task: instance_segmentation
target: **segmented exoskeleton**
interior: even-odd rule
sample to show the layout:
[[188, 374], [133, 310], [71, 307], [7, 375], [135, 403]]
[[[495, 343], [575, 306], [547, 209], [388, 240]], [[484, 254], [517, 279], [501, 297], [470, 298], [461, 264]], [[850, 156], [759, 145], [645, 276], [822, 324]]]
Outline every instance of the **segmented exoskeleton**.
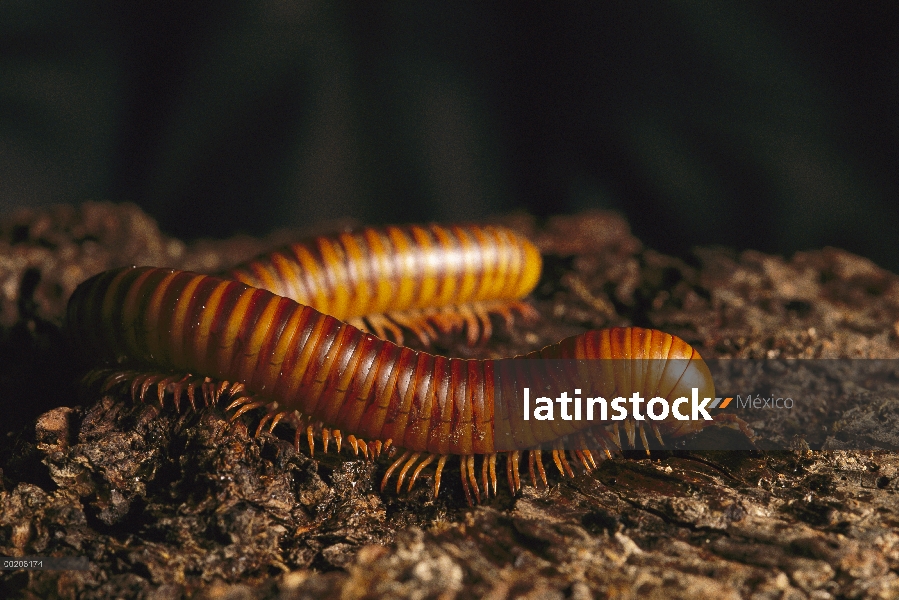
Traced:
[[541, 269], [541, 258], [537, 249], [525, 238], [504, 227], [467, 225], [447, 226], [432, 225], [372, 228], [309, 239], [266, 254], [226, 272], [223, 276], [286, 297], [363, 329], [369, 328], [381, 338], [403, 343], [402, 327], [411, 329], [425, 345], [437, 336], [432, 324], [447, 333], [466, 324], [469, 344], [491, 337], [490, 313], [504, 316], [509, 326], [515, 311], [531, 318], [536, 316], [531, 306], [521, 301], [536, 285]]
[[[434, 493], [439, 490], [442, 470], [449, 455], [460, 455], [463, 487], [469, 502], [481, 500], [474, 457], [482, 454], [481, 486], [496, 493], [496, 454], [507, 454], [507, 476], [513, 493], [520, 488], [518, 464], [522, 450], [528, 450], [531, 479], [546, 482], [540, 446], [551, 444], [554, 462], [565, 476], [573, 474], [561, 444], [562, 437], [571, 441], [571, 455], [589, 471], [597, 465], [591, 449], [607, 452], [621, 445], [616, 433], [586, 421], [524, 422], [520, 396], [495, 383], [493, 374], [511, 362], [538, 359], [615, 359], [612, 390], [642, 386], [644, 393], [674, 397], [689, 394], [689, 387], [698, 387], [701, 394], [714, 396], [714, 387], [706, 365], [688, 343], [659, 331], [631, 327], [587, 332], [521, 357], [499, 361], [445, 358], [396, 345], [295, 301], [233, 280], [166, 269], [143, 267], [106, 271], [82, 283], [69, 301], [66, 328], [82, 352], [136, 371], [119, 371], [107, 383], [129, 380], [141, 396], [155, 385], [161, 401], [166, 390], [193, 393], [194, 386], [204, 384], [206, 395], [216, 398], [227, 390], [235, 417], [252, 408], [267, 407], [257, 433], [268, 424], [270, 430], [283, 418], [299, 419], [297, 437], [306, 426], [312, 450], [311, 423], [322, 423], [326, 449], [333, 427], [338, 449], [346, 431], [348, 444], [376, 454], [391, 444], [403, 450], [384, 476], [382, 488], [398, 468], [398, 491], [411, 468], [410, 488], [424, 467], [437, 460]], [[682, 435], [703, 427], [705, 422], [665, 420], [652, 427], [655, 434]], [[684, 365], [679, 370], [663, 368], [656, 374], [630, 372], [628, 365], [647, 357]], [[630, 420], [623, 423], [631, 446], [638, 430], [648, 450], [644, 429]], [[739, 418], [716, 422], [750, 431]], [[584, 384], [574, 377], [571, 387]]]

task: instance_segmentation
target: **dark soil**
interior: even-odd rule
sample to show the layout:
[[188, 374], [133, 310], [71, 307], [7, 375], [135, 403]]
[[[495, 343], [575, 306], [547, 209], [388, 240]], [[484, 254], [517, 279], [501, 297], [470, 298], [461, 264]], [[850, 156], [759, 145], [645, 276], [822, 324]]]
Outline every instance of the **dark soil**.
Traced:
[[[344, 455], [295, 452], [289, 428], [253, 437], [253, 418], [230, 423], [222, 407], [183, 411], [132, 402], [127, 393], [103, 395], [77, 384], [86, 357], [70, 355], [60, 328], [68, 296], [80, 281], [101, 270], [134, 263], [215, 272], [293, 236], [285, 231], [264, 240], [245, 238], [187, 244], [161, 235], [152, 219], [130, 205], [90, 204], [5, 217], [0, 228], [0, 556], [87, 556], [88, 571], [0, 571], [0, 597], [285, 598], [367, 597], [686, 598], [899, 598], [899, 503], [897, 499], [899, 394], [872, 392], [835, 377], [813, 390], [806, 376], [789, 371], [761, 385], [733, 361], [729, 395], [752, 389], [762, 396], [799, 390], [803, 403], [792, 410], [735, 408], [756, 429], [756, 447], [732, 430], [711, 429], [647, 456], [636, 451], [605, 461], [595, 473], [566, 480], [551, 471], [548, 489], [525, 488], [517, 498], [504, 489], [483, 506], [469, 509], [457, 477], [445, 476], [442, 494], [433, 501], [424, 482], [406, 496], [378, 489], [388, 458], [371, 463]], [[701, 248], [686, 260], [660, 255], [632, 236], [626, 222], [612, 213], [591, 213], [539, 222], [525, 215], [497, 219], [530, 235], [545, 255], [545, 271], [532, 300], [543, 317], [534, 327], [500, 331], [483, 347], [469, 348], [459, 339], [443, 338], [435, 350], [452, 356], [497, 357], [524, 352], [591, 328], [625, 325], [652, 326], [683, 337], [707, 358], [898, 358], [899, 354], [899, 277], [861, 258], [830, 247], [785, 258], [719, 248]]]

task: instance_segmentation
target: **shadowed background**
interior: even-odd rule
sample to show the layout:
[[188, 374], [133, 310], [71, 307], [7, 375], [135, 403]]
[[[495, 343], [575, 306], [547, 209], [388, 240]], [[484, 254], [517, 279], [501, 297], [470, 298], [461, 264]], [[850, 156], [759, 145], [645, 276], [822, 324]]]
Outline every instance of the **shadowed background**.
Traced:
[[41, 1], [0, 3], [0, 214], [22, 207], [97, 200], [133, 201], [157, 218], [164, 231], [185, 238], [265, 233], [275, 228], [348, 218], [367, 223], [471, 220], [520, 208], [540, 216], [607, 207], [624, 212], [639, 237], [661, 251], [683, 255], [694, 245], [721, 244], [785, 254], [826, 245], [842, 246], [899, 272], [894, 232], [899, 219], [899, 3], [662, 2], [657, 4], [564, 2], [543, 6], [424, 1], [377, 4], [276, 0], [120, 3]]

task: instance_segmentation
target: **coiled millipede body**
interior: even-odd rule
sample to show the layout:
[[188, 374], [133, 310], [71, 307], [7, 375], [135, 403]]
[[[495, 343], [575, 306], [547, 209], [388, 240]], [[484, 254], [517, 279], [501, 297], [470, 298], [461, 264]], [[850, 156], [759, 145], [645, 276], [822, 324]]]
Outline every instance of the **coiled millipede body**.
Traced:
[[[564, 449], [589, 472], [597, 466], [593, 452], [621, 448], [617, 424], [611, 429], [589, 421], [538, 421], [524, 418], [520, 391], [529, 380], [536, 390], [545, 382], [529, 378], [534, 359], [569, 359], [574, 366], [586, 359], [611, 358], [597, 382], [586, 381], [576, 367], [551, 376], [565, 389], [594, 385], [609, 398], [635, 391], [672, 398], [689, 395], [692, 387], [714, 397], [714, 387], [707, 367], [694, 349], [678, 338], [656, 330], [624, 328], [587, 332], [523, 356], [499, 360], [469, 360], [443, 357], [403, 347], [284, 296], [231, 279], [150, 267], [133, 267], [104, 272], [79, 285], [69, 302], [65, 327], [78, 350], [118, 369], [96, 372], [106, 387], [129, 381], [133, 395], [142, 397], [155, 386], [160, 400], [170, 391], [177, 405], [184, 390], [193, 405], [195, 388], [201, 388], [207, 403], [227, 393], [234, 418], [253, 408], [267, 408], [256, 434], [286, 418], [295, 422], [297, 447], [304, 429], [313, 451], [313, 432], [320, 428], [325, 450], [333, 438], [339, 451], [344, 438], [354, 450], [377, 455], [390, 444], [401, 450], [383, 478], [382, 489], [396, 472], [398, 492], [409, 474], [409, 490], [424, 467], [436, 461], [434, 495], [439, 491], [441, 474], [449, 455], [459, 455], [463, 488], [469, 503], [480, 500], [480, 489], [497, 491], [496, 456], [505, 453], [507, 477], [513, 493], [520, 489], [519, 466], [521, 451], [527, 451], [530, 480], [546, 482], [541, 448], [551, 447], [553, 460], [563, 475], [574, 475]], [[405, 322], [414, 330], [434, 314], [423, 298], [449, 299], [449, 288], [476, 302], [501, 302], [500, 281], [507, 285], [507, 298], [516, 299], [528, 293], [537, 280], [525, 250], [517, 267], [498, 258], [489, 261], [492, 286], [470, 275], [474, 260], [461, 248], [455, 258], [455, 288], [440, 279], [449, 275], [427, 271], [415, 279], [417, 294], [402, 286], [414, 269], [402, 272], [396, 259], [390, 273], [401, 272], [392, 293], [406, 299], [406, 304], [388, 302], [369, 292], [367, 308], [384, 312], [399, 305], [419, 312]], [[317, 292], [334, 312], [346, 316], [350, 299], [363, 295], [359, 281], [374, 281], [380, 266], [369, 275], [347, 274], [350, 291]], [[708, 422], [667, 419], [650, 423], [654, 435], [684, 435], [702, 428]], [[644, 422], [622, 421], [631, 447], [638, 432], [648, 452]], [[714, 424], [738, 428], [752, 436], [745, 423], [729, 415], [718, 415]], [[474, 456], [483, 455], [479, 487]], [[360, 261], [351, 252], [352, 242], [343, 246], [350, 262]], [[524, 373], [518, 383], [497, 373]], [[300, 251], [298, 272], [307, 266]], [[503, 250], [490, 250], [497, 258]], [[279, 256], [271, 264], [284, 264]], [[308, 283], [306, 291], [319, 289]]]

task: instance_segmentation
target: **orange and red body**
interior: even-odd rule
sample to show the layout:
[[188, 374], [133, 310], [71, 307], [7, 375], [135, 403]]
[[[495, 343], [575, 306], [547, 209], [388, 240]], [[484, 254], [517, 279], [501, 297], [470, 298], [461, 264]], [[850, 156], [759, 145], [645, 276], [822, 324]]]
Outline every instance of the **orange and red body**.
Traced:
[[[502, 361], [447, 358], [395, 345], [291, 300], [232, 280], [172, 270], [144, 267], [122, 269], [101, 274], [80, 285], [70, 301], [66, 328], [84, 353], [112, 362], [120, 360], [131, 367], [204, 375], [213, 379], [242, 382], [251, 391], [282, 410], [296, 410], [330, 426], [364, 438], [388, 440], [405, 449], [440, 454], [486, 454], [530, 448], [579, 431], [593, 423], [582, 421], [524, 422], [519, 393], [503, 394], [504, 387], [495, 385], [494, 373]], [[638, 391], [648, 396], [688, 396], [693, 385], [703, 394], [714, 397], [714, 387], [708, 369], [693, 349], [678, 338], [655, 330], [620, 328], [581, 334], [524, 356], [503, 361], [543, 359], [616, 359], [608, 382], [593, 382], [609, 398]], [[657, 374], [631, 373], [629, 365], [655, 364], [645, 359], [663, 359]], [[585, 387], [591, 384], [572, 372], [569, 388]], [[679, 368], [667, 373], [665, 359]]]
[[[640, 393], [647, 398], [688, 396], [693, 387], [703, 396], [714, 397], [714, 386], [707, 367], [694, 349], [678, 338], [656, 330], [624, 328], [587, 332], [519, 357], [494, 361], [448, 358], [400, 346], [341, 320], [364, 316], [376, 331], [384, 325], [409, 327], [425, 340], [431, 335], [429, 320], [441, 325], [468, 324], [470, 340], [489, 334], [489, 312], [509, 315], [510, 305], [526, 314], [518, 300], [534, 289], [540, 273], [540, 254], [528, 241], [501, 227], [413, 227], [373, 229], [316, 239], [282, 249], [218, 277], [151, 267], [127, 268], [104, 272], [80, 284], [69, 301], [65, 328], [80, 353], [129, 372], [111, 378], [121, 382], [137, 372], [161, 373], [132, 383], [132, 390], [158, 382], [161, 400], [165, 386], [174, 386], [176, 402], [185, 381], [192, 398], [194, 382], [206, 378], [231, 384], [245, 397], [231, 406], [267, 407], [273, 428], [283, 415], [299, 413], [306, 424], [321, 422], [325, 444], [333, 427], [339, 450], [340, 431], [365, 439], [394, 444], [406, 451], [387, 472], [384, 483], [401, 464], [398, 487], [408, 470], [420, 460], [409, 487], [423, 467], [439, 456], [435, 492], [447, 455], [462, 455], [462, 478], [470, 502], [468, 480], [477, 498], [473, 456], [484, 455], [483, 480], [486, 487], [488, 467], [495, 493], [495, 454], [507, 453], [510, 488], [518, 489], [518, 452], [529, 449], [532, 481], [535, 462], [545, 482], [539, 447], [553, 444], [553, 458], [563, 473], [571, 474], [560, 439], [575, 439], [574, 454], [588, 470], [596, 464], [587, 447], [591, 444], [609, 454], [608, 440], [620, 447], [604, 424], [583, 420], [542, 421], [525, 418], [520, 391], [525, 386], [544, 389], [536, 359], [569, 361], [549, 378], [562, 389], [583, 388], [610, 398]], [[657, 437], [688, 434], [710, 423], [672, 418], [648, 423]], [[643, 423], [628, 419], [622, 423], [632, 447], [637, 429], [648, 452]], [[751, 435], [743, 421], [731, 419], [739, 428]], [[467, 308], [445, 308], [449, 303], [466, 303]], [[600, 368], [582, 368], [602, 358]], [[371, 313], [384, 317], [373, 323]]]

